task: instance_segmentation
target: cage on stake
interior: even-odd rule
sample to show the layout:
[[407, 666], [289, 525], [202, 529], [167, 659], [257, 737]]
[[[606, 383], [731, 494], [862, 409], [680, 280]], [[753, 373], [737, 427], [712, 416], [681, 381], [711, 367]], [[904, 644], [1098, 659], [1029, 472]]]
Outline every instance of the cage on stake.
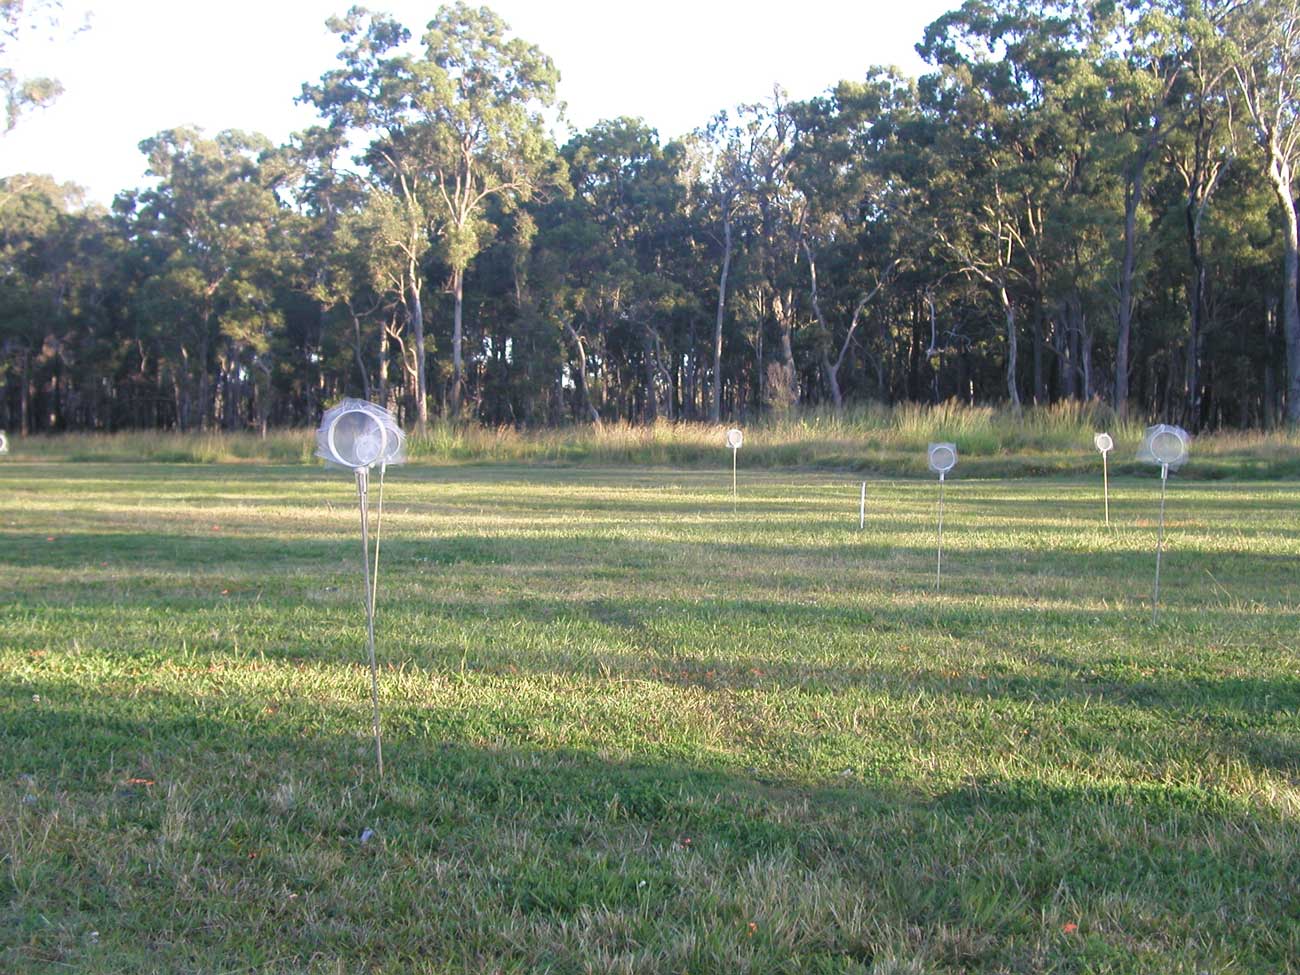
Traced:
[[957, 462], [957, 449], [955, 443], [930, 443], [927, 452], [927, 460], [930, 471], [938, 474], [937, 537], [936, 592], [941, 586], [944, 503], [944, 486], [947, 473], [954, 469]]
[[1103, 461], [1103, 481], [1105, 524], [1109, 528], [1108, 464], [1108, 454], [1114, 447], [1113, 439], [1108, 432], [1099, 432], [1094, 437], [1094, 445], [1101, 454]]
[[725, 438], [725, 445], [732, 450], [733, 456], [733, 505], [737, 497], [737, 459], [738, 451], [743, 444], [744, 439], [743, 432], [737, 428], [732, 428], [727, 431]]
[[[325, 412], [316, 436], [317, 454], [327, 465], [352, 470], [355, 477], [360, 515], [363, 562], [364, 598], [367, 628], [367, 649], [371, 680], [372, 719], [378, 774], [383, 776], [383, 760], [375, 643], [375, 606], [378, 584], [379, 551], [382, 528], [384, 476], [388, 465], [405, 462], [405, 435], [394, 417], [387, 409], [366, 401], [346, 399]], [[370, 537], [369, 489], [372, 469], [379, 469], [379, 491], [372, 560]]]
[[1160, 589], [1160, 578], [1165, 530], [1165, 514], [1166, 486], [1170, 470], [1176, 471], [1188, 460], [1190, 449], [1190, 436], [1180, 427], [1161, 424], [1148, 427], [1138, 451], [1137, 459], [1142, 462], [1155, 464], [1161, 467], [1161, 482], [1158, 537], [1152, 607], [1152, 622], [1157, 619]]

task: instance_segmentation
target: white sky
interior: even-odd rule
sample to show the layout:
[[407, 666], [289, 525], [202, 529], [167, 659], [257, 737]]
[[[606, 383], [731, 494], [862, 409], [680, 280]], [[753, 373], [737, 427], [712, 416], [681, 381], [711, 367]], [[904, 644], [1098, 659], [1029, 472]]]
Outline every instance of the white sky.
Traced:
[[[313, 112], [292, 102], [302, 86], [334, 66], [339, 43], [323, 26], [328, 15], [345, 12], [353, 0], [64, 0], [65, 21], [76, 23], [89, 11], [90, 29], [55, 41], [38, 34], [25, 35], [7, 54], [21, 75], [48, 74], [61, 80], [66, 91], [51, 108], [24, 117], [13, 132], [0, 136], [0, 175], [36, 171], [87, 187], [89, 200], [108, 204], [117, 191], [143, 184], [145, 164], [137, 143], [166, 128], [193, 123], [211, 134], [229, 127], [261, 132], [278, 142], [315, 121]], [[694, 0], [566, 0], [485, 0], [519, 36], [537, 45], [557, 63], [570, 124], [581, 130], [601, 119], [624, 115], [644, 117], [665, 139], [685, 133], [724, 108], [765, 98], [777, 81], [796, 99], [815, 95], [844, 78], [860, 79], [872, 64], [893, 64], [914, 75], [923, 68], [913, 49], [927, 24], [961, 0]], [[437, 0], [370, 0], [365, 6], [393, 14], [418, 37], [438, 6]]]

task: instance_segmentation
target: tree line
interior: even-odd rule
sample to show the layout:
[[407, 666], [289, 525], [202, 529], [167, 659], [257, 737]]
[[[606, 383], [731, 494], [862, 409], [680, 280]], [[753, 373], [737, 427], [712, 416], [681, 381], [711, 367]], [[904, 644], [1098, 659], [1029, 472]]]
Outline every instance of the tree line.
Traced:
[[142, 141], [150, 185], [120, 193], [110, 209], [83, 205], [79, 188], [31, 173], [0, 180], [0, 425], [21, 432], [119, 428], [242, 429], [313, 423], [324, 405], [345, 394], [375, 399], [421, 428], [434, 414], [505, 424], [745, 418], [810, 405], [953, 400], [1021, 405], [1104, 398], [1119, 412], [1202, 427], [1300, 424], [1300, 368], [1295, 171], [1300, 144], [1300, 0], [971, 0], [930, 24], [917, 46], [928, 68], [918, 79], [881, 66], [801, 102], [776, 87], [765, 101], [720, 110], [705, 127], [667, 141], [640, 119], [607, 119], [558, 143], [553, 136], [557, 67], [486, 8], [444, 6], [419, 37], [389, 16], [356, 7], [328, 22], [339, 43], [338, 64], [301, 89], [320, 122], [280, 146], [254, 133], [173, 128]]

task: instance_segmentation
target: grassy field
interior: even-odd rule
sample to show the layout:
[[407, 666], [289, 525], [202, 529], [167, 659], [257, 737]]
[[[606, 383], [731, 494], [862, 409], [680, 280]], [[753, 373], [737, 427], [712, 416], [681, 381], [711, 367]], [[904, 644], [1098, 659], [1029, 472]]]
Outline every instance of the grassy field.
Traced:
[[387, 776], [374, 776], [354, 491], [347, 475], [300, 467], [9, 462], [0, 469], [0, 971], [17, 973], [952, 972], [1300, 972], [1300, 482], [1171, 483], [1162, 616], [1149, 618], [1158, 480], [1120, 478], [1106, 531], [1094, 480], [951, 481], [948, 492], [944, 589], [934, 593], [934, 482], [871, 482], [866, 531], [857, 531], [858, 484], [848, 475], [742, 472], [742, 496], [733, 511], [728, 471], [487, 466], [401, 469], [389, 477], [378, 618]]

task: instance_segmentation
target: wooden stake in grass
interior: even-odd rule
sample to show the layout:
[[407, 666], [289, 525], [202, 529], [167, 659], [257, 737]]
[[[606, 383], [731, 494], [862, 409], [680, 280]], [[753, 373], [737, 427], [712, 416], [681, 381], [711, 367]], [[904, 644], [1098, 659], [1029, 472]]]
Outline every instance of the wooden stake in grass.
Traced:
[[862, 532], [865, 528], [865, 511], [866, 489], [866, 483], [864, 480], [861, 485], [860, 506], [860, 524], [859, 528]]

